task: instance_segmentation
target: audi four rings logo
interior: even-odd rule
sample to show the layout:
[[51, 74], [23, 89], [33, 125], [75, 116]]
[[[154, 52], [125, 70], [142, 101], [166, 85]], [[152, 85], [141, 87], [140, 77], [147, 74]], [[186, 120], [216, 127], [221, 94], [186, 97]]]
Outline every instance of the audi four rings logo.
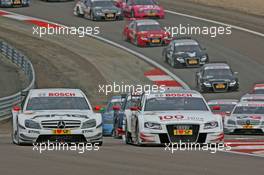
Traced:
[[58, 124], [58, 128], [60, 129], [64, 129], [66, 125], [67, 124], [63, 121], [59, 121]]

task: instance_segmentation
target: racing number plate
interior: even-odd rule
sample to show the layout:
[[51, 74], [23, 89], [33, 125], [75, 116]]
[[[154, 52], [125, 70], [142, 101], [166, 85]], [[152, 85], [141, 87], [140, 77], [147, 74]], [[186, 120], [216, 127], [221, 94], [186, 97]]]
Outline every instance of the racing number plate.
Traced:
[[21, 4], [21, 0], [14, 0], [14, 5], [20, 5]]
[[108, 18], [113, 18], [114, 16], [114, 14], [110, 13], [105, 16]]
[[224, 89], [225, 88], [225, 84], [217, 84], [216, 87], [218, 89]]
[[244, 125], [243, 128], [246, 129], [252, 129], [253, 127], [253, 125]]
[[193, 135], [193, 130], [188, 129], [184, 130], [186, 129], [175, 129], [174, 131], [174, 135], [179, 135], [177, 136], [182, 135]]
[[156, 13], [150, 12], [152, 13], [148, 13], [148, 16], [156, 16]]
[[52, 131], [53, 134], [58, 135], [70, 135], [71, 134], [71, 130], [66, 130], [56, 129]]
[[191, 59], [187, 62], [190, 64], [195, 65], [193, 64], [198, 64], [198, 61], [195, 59]]
[[160, 40], [158, 39], [154, 39], [153, 38], [152, 43], [160, 43]]

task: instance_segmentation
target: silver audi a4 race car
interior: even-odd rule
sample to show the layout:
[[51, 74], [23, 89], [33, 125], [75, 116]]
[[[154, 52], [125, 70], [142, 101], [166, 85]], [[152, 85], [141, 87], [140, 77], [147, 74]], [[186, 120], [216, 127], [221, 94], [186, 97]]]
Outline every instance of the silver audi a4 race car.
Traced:
[[12, 136], [14, 144], [31, 144], [36, 142], [41, 143], [53, 142], [78, 143], [83, 142], [96, 143], [101, 146], [102, 142], [102, 119], [100, 114], [95, 114], [86, 96], [81, 90], [75, 89], [34, 89], [29, 91], [24, 100], [21, 107], [17, 106], [12, 109], [12, 121], [13, 125], [12, 130]]
[[218, 143], [222, 142], [224, 137], [222, 120], [220, 115], [214, 114], [211, 111], [205, 100], [201, 94], [195, 91], [187, 90], [172, 90], [164, 92], [155, 92], [148, 94], [143, 94], [141, 99], [142, 99], [138, 106], [131, 107], [131, 111], [126, 111], [125, 134], [126, 143], [130, 143], [138, 145], [149, 144], [156, 144], [179, 143], [179, 142], [186, 143]]

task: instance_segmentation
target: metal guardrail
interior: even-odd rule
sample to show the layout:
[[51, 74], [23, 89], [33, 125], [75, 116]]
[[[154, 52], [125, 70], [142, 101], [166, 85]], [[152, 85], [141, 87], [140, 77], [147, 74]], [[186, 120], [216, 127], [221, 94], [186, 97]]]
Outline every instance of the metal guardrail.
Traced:
[[[19, 67], [24, 73], [27, 76], [30, 83], [23, 91], [27, 91], [35, 87], [35, 72], [32, 64], [28, 58], [14, 48], [5, 42], [1, 41], [0, 42], [0, 54], [4, 55], [4, 56]], [[17, 93], [6, 97], [0, 98], [0, 120], [11, 116], [11, 111], [13, 106], [16, 105], [20, 104], [22, 99], [21, 96], [21, 91]]]

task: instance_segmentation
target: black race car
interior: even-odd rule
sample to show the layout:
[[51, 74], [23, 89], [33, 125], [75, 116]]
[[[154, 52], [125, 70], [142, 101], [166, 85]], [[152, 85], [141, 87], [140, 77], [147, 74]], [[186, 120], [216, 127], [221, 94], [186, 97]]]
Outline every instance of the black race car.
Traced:
[[237, 91], [239, 88], [239, 82], [237, 76], [236, 77], [237, 72], [233, 72], [228, 64], [224, 63], [209, 63], [211, 64], [206, 64], [202, 67], [201, 67], [200, 71], [196, 73], [196, 83], [197, 87], [200, 92], [218, 92]]
[[169, 45], [165, 48], [164, 49], [162, 54], [164, 61], [168, 63], [173, 67], [178, 67], [176, 68], [183, 67], [199, 67], [204, 64], [209, 62], [209, 58], [207, 52], [206, 54], [205, 49], [201, 48], [200, 44], [195, 40], [188, 38], [178, 38], [180, 39], [175, 39], [171, 41]]

